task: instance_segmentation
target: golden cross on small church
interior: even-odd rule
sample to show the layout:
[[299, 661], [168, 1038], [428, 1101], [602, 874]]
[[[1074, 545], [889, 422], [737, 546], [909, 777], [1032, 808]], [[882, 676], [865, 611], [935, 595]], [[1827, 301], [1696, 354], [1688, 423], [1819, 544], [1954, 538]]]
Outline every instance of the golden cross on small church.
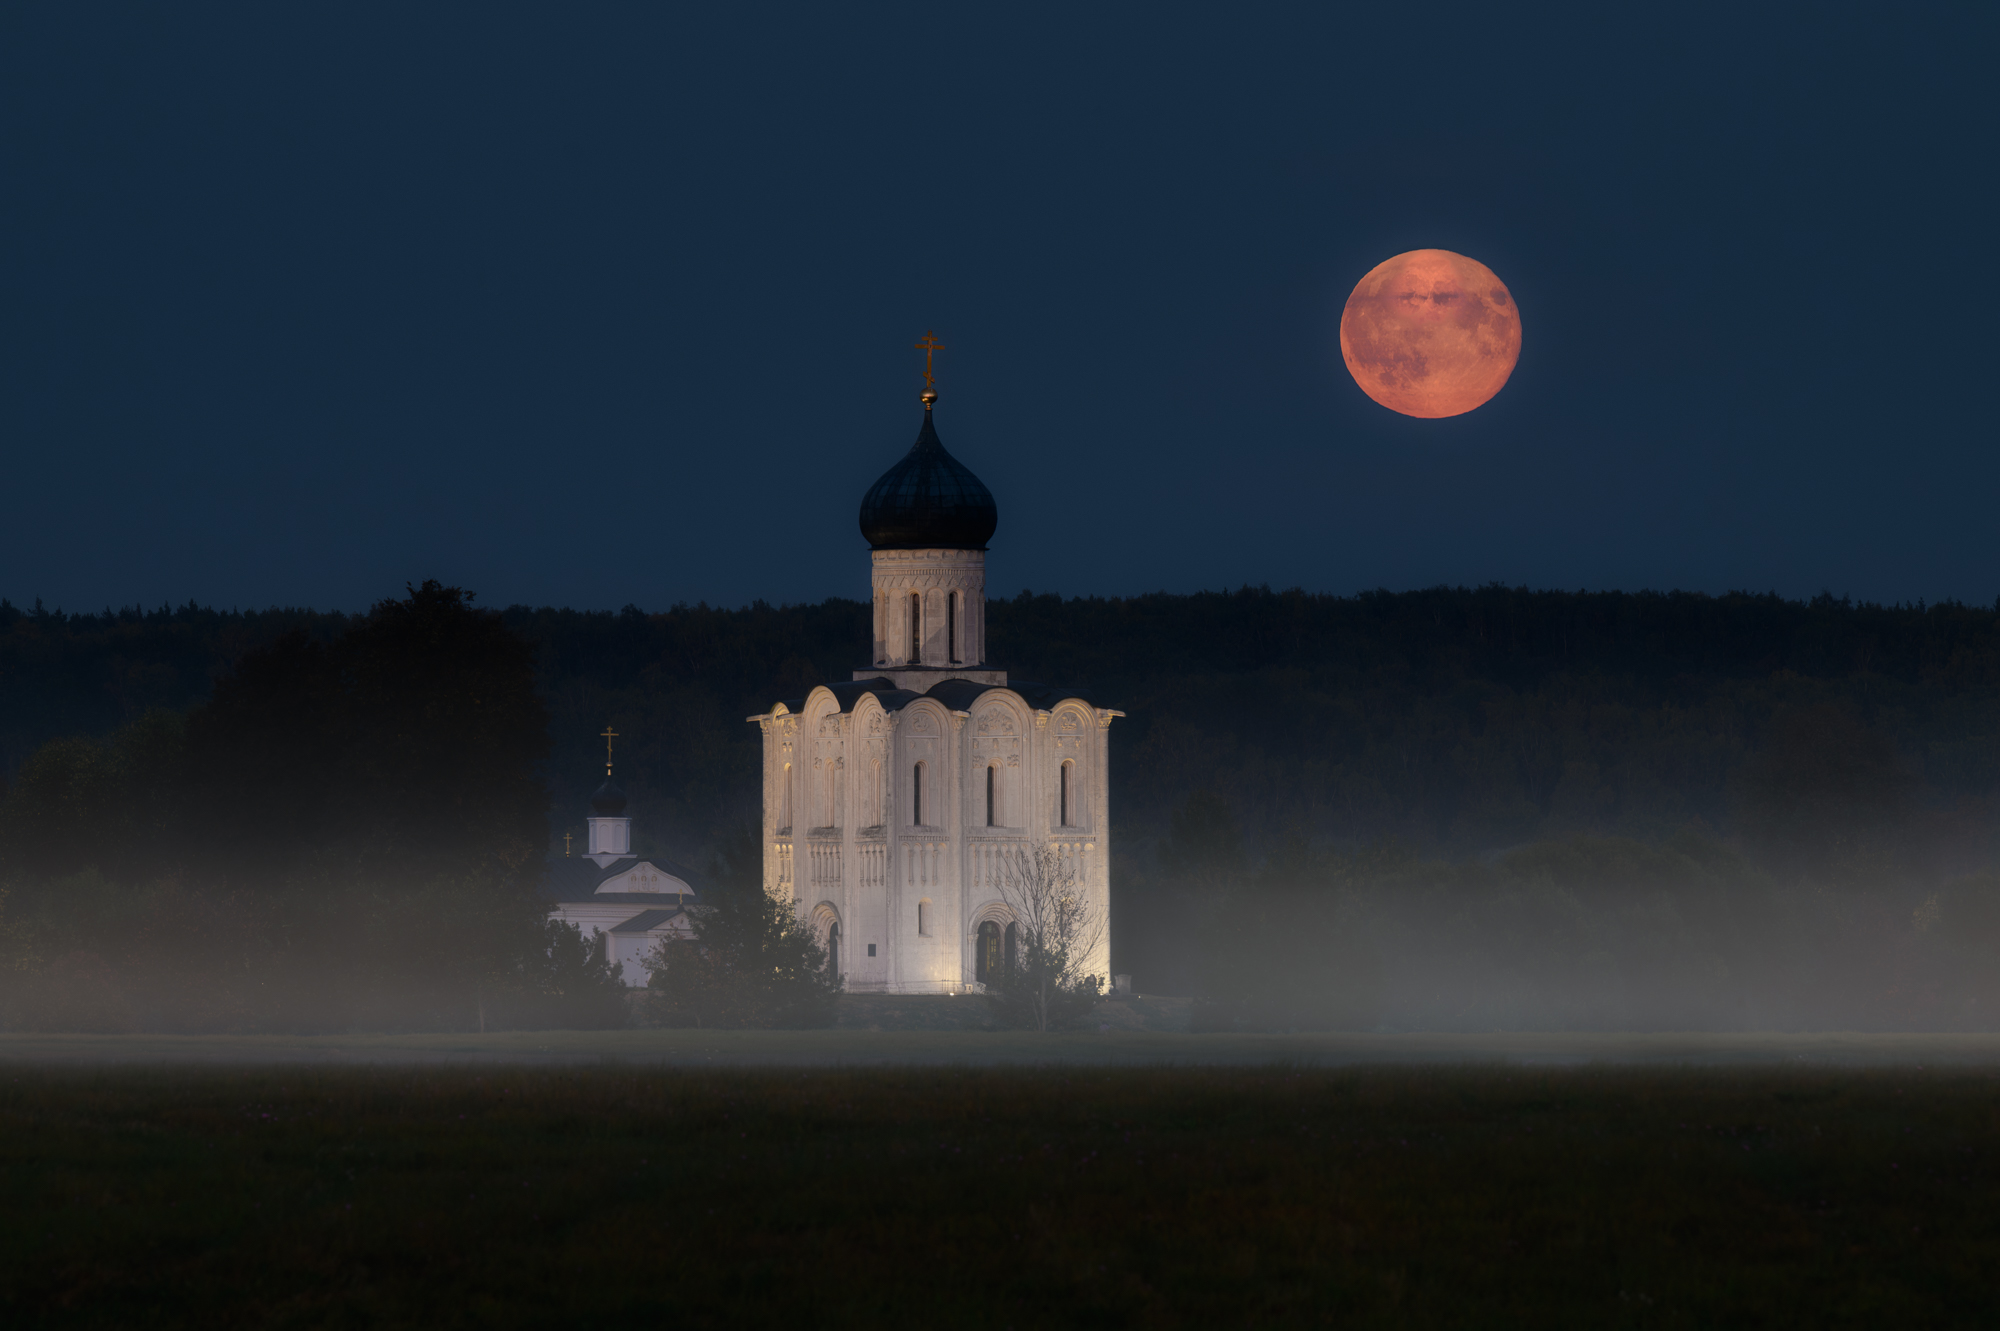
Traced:
[[573, 832], [566, 831], [564, 835], [565, 843], [565, 857], [571, 857], [571, 843], [573, 839]]
[[606, 732], [601, 732], [601, 736], [607, 740], [607, 778], [612, 774], [612, 741], [619, 736], [618, 732], [608, 726]]
[[914, 348], [926, 351], [925, 390], [921, 397], [927, 409], [935, 402], [937, 395], [934, 387], [933, 360], [934, 352], [945, 348], [936, 339], [933, 331], [927, 330], [922, 340]]

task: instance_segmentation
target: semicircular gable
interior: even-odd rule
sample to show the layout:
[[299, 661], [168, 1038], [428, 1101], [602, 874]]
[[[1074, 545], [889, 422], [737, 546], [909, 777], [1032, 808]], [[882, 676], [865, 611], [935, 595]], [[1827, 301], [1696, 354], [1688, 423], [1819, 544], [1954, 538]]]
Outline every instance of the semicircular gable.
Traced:
[[981, 923], [991, 922], [1004, 926], [1016, 922], [1017, 918], [1016, 912], [1003, 900], [993, 898], [977, 906], [970, 917], [969, 932], [976, 932]]
[[687, 882], [644, 859], [629, 868], [600, 882], [593, 891], [597, 894], [647, 894], [692, 895], [695, 891]]
[[949, 725], [949, 712], [943, 704], [933, 699], [920, 698], [903, 707], [901, 714], [901, 726], [913, 736], [935, 737], [945, 733]]
[[893, 729], [896, 723], [896, 713], [890, 711], [876, 695], [871, 693], [863, 696], [856, 704], [853, 711], [855, 733], [880, 738]]
[[818, 685], [810, 692], [802, 705], [801, 715], [806, 718], [808, 725], [816, 725], [827, 713], [838, 715], [842, 709], [838, 698], [826, 685]]
[[1051, 712], [1049, 730], [1059, 738], [1084, 736], [1097, 725], [1094, 709], [1079, 700], [1071, 700], [1058, 704]]
[[1022, 698], [1010, 690], [994, 689], [980, 698], [972, 714], [974, 735], [987, 737], [1016, 736], [1025, 733], [1030, 724], [1031, 710]]

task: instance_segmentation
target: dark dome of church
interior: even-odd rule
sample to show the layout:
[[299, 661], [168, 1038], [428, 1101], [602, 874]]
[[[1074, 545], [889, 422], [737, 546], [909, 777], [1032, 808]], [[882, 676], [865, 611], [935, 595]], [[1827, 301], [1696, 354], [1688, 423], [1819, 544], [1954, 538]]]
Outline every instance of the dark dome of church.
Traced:
[[626, 793], [607, 776], [605, 782], [596, 790], [591, 798], [591, 806], [595, 815], [601, 817], [617, 817], [622, 815], [627, 805]]
[[874, 484], [863, 499], [859, 515], [860, 531], [874, 549], [984, 549], [997, 527], [997, 508], [989, 491], [971, 471], [944, 450], [927, 409], [918, 438], [909, 453]]

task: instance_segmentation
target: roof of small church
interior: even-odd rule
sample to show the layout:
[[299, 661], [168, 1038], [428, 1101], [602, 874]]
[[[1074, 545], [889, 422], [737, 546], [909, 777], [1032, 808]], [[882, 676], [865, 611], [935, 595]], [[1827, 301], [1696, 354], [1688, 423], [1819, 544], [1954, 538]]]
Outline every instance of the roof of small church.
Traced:
[[595, 816], [604, 817], [616, 817], [622, 815], [627, 805], [627, 798], [621, 787], [616, 784], [607, 772], [606, 780], [591, 796], [591, 807]]
[[648, 932], [687, 912], [682, 908], [646, 910], [611, 928], [610, 933], [643, 933]]
[[661, 856], [625, 856], [601, 868], [592, 860], [583, 856], [569, 856], [550, 860], [544, 883], [544, 898], [554, 902], [589, 902], [655, 906], [674, 897], [674, 893], [597, 893], [597, 885], [625, 873], [641, 862], [648, 863], [687, 883], [697, 901], [707, 893], [707, 885], [703, 876]]
[[918, 438], [908, 454], [879, 478], [863, 498], [859, 514], [860, 531], [874, 549], [985, 549], [997, 526], [997, 508], [992, 496], [975, 474], [943, 449], [927, 404]]

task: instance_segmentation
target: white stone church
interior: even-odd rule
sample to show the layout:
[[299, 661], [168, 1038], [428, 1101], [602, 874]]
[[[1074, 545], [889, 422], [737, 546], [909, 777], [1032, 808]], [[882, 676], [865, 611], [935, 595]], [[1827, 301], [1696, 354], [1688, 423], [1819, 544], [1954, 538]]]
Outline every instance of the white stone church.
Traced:
[[1012, 918], [1001, 888], [1008, 865], [1024, 850], [1044, 844], [1059, 850], [1108, 928], [1084, 970], [1109, 980], [1109, 831], [1106, 775], [1108, 726], [1120, 714], [1072, 693], [1016, 681], [985, 661], [984, 586], [986, 547], [998, 524], [994, 498], [972, 472], [945, 451], [931, 417], [937, 394], [926, 388], [921, 429], [909, 453], [877, 481], [861, 502], [860, 529], [872, 548], [873, 665], [751, 718], [762, 731], [764, 868], [767, 885], [793, 900], [827, 942], [834, 966], [850, 991], [941, 993], [975, 991], [1012, 946]]
[[657, 857], [639, 857], [631, 853], [631, 819], [625, 815], [627, 796], [613, 780], [608, 748], [605, 781], [592, 796], [586, 853], [555, 861], [549, 869], [550, 919], [577, 926], [585, 939], [597, 939], [606, 959], [627, 985], [645, 986], [651, 978], [643, 962], [663, 938], [688, 938], [693, 931], [686, 908], [698, 899], [693, 874]]

